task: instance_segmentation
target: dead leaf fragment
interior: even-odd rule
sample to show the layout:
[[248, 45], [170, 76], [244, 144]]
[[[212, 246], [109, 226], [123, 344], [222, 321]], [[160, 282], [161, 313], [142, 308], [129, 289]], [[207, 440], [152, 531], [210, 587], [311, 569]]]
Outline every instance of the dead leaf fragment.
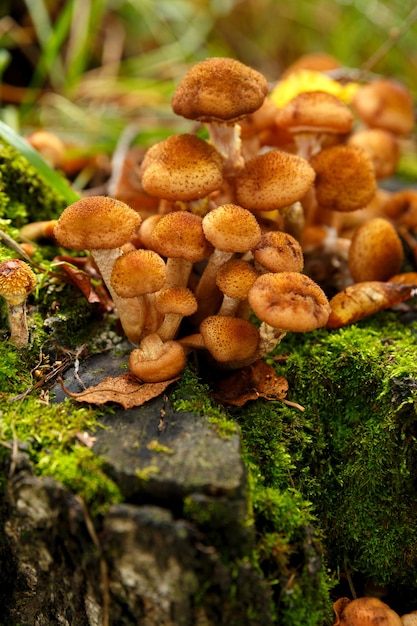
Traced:
[[285, 378], [277, 375], [273, 367], [269, 365], [263, 360], [259, 360], [254, 363], [239, 370], [222, 380], [217, 387], [215, 395], [217, 401], [236, 406], [241, 406], [251, 400], [255, 400], [261, 397], [270, 400], [279, 400], [284, 401], [288, 390], [288, 383]]
[[79, 402], [85, 402], [100, 405], [110, 402], [115, 402], [121, 405], [124, 409], [128, 409], [139, 406], [163, 393], [170, 384], [176, 381], [180, 377], [157, 383], [143, 383], [129, 373], [126, 373], [117, 377], [107, 377], [101, 381], [98, 385], [86, 389], [78, 393], [71, 392], [66, 389], [62, 380], [60, 381], [63, 391], [70, 397]]
[[407, 300], [417, 295], [417, 284], [408, 284], [396, 282], [365, 281], [353, 284], [337, 294], [330, 301], [331, 312], [327, 324], [327, 329], [336, 329], [358, 321], [373, 314]]

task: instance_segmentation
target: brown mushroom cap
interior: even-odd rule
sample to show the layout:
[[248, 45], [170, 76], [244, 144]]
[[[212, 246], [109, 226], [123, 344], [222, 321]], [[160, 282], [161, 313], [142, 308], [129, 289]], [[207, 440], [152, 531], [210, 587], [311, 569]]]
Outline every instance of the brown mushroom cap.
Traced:
[[202, 224], [202, 217], [185, 211], [176, 211], [165, 215], [160, 219], [152, 232], [149, 245], [162, 256], [177, 258], [183, 258], [194, 263], [202, 260], [208, 256], [212, 250], [212, 246], [207, 240], [204, 235]]
[[144, 338], [141, 342], [140, 346], [132, 351], [129, 358], [129, 365], [130, 371], [142, 381], [151, 383], [156, 382], [160, 382], [174, 378], [180, 374], [184, 368], [186, 363], [186, 359], [184, 350], [180, 344], [172, 340], [164, 342], [160, 338], [156, 333], [152, 333]]
[[322, 150], [311, 158], [310, 164], [316, 172], [315, 189], [317, 200], [321, 207], [339, 211], [351, 211], [363, 208], [371, 201], [376, 191], [376, 183], [374, 169], [371, 158], [366, 151], [355, 146], [337, 145]]
[[229, 58], [213, 57], [197, 63], [188, 71], [174, 93], [172, 100], [172, 108], [175, 113], [186, 118], [206, 122], [225, 122], [232, 123], [237, 121], [242, 117], [256, 110], [261, 106], [268, 91], [268, 84], [266, 78], [255, 70], [236, 60]]
[[222, 158], [215, 148], [199, 137], [190, 134], [172, 135], [149, 148], [141, 164], [141, 180], [144, 190], [151, 195], [169, 200], [189, 201], [205, 197], [221, 187], [223, 181], [222, 170], [223, 163]]
[[284, 272], [280, 273], [269, 273], [261, 275], [254, 283], [248, 295], [249, 304], [257, 317], [272, 327], [294, 332], [303, 332], [320, 328], [326, 324], [330, 311], [330, 307], [326, 296], [319, 286], [308, 277], [297, 272]]
[[205, 215], [202, 221], [203, 228], [206, 239], [217, 249], [228, 252], [239, 252], [244, 253], [256, 246], [260, 239], [261, 233], [260, 227], [254, 215], [249, 211], [235, 204], [224, 204], [214, 209]]
[[303, 132], [345, 134], [351, 131], [353, 123], [353, 116], [349, 108], [337, 97], [329, 93], [322, 91], [313, 91], [309, 92], [303, 92], [294, 97], [290, 102], [280, 109], [278, 109], [275, 120], [278, 126], [286, 129], [293, 133], [305, 133]]
[[220, 290], [226, 295], [231, 298], [241, 300], [246, 299], [249, 290], [259, 274], [251, 264], [242, 259], [230, 259], [221, 266], [218, 271], [216, 277], [216, 283]]
[[267, 231], [262, 234], [260, 242], [255, 247], [252, 251], [255, 261], [268, 270], [274, 272], [290, 271], [299, 272], [303, 271], [304, 261], [303, 252], [299, 243], [294, 237], [287, 233], [280, 231]]
[[18, 259], [12, 259], [4, 261], [0, 265], [0, 294], [10, 305], [15, 306], [24, 303], [30, 293], [35, 289], [37, 280], [36, 276], [28, 264]]
[[383, 626], [402, 626], [402, 621], [398, 614], [395, 612], [386, 604], [379, 599], [374, 597], [361, 597], [346, 603], [342, 608], [340, 615], [338, 615], [339, 620], [337, 623], [341, 626], [372, 626], [376, 624]]
[[56, 238], [60, 245], [76, 250], [107, 249], [117, 248], [128, 242], [140, 225], [141, 221], [139, 214], [124, 203], [113, 198], [102, 196], [90, 196], [81, 199], [67, 207], [63, 212], [55, 225], [54, 232]]
[[414, 103], [410, 92], [404, 85], [397, 81], [387, 78], [381, 78], [360, 87], [356, 93], [352, 101], [352, 105], [357, 114], [364, 120], [367, 125], [373, 128], [383, 128], [396, 134], [403, 135], [409, 134], [415, 125]]
[[316, 173], [305, 158], [278, 150], [274, 150], [256, 156], [247, 162], [243, 169], [236, 177], [236, 200], [238, 204], [252, 211], [270, 211], [289, 206], [302, 198], [312, 186]]
[[162, 288], [166, 278], [166, 268], [165, 263], [161, 256], [154, 251], [142, 249], [133, 250], [117, 258], [114, 264], [111, 276], [111, 282], [112, 286], [118, 295], [124, 298], [129, 298], [138, 297], [148, 293], [152, 293]]
[[365, 222], [355, 230], [349, 251], [349, 268], [351, 275], [355, 282], [374, 281], [385, 281], [400, 271], [404, 257], [404, 253], [402, 243], [393, 225], [387, 220], [383, 218], [374, 218]]
[[226, 316], [215, 315], [205, 318], [200, 327], [200, 332], [202, 336], [206, 347], [217, 362], [222, 363], [245, 360], [255, 354], [259, 339], [259, 331], [249, 322], [242, 319]]
[[376, 179], [382, 179], [390, 176], [395, 173], [398, 163], [400, 155], [400, 150], [399, 143], [394, 134], [387, 130], [378, 128], [372, 129], [363, 129], [352, 134], [348, 139], [347, 144], [363, 148], [370, 156], [374, 167]]
[[163, 314], [168, 314], [172, 313], [182, 316], [188, 316], [193, 314], [197, 309], [197, 301], [194, 294], [190, 289], [176, 286], [172, 287], [169, 287], [158, 292], [155, 297], [155, 304], [159, 312]]

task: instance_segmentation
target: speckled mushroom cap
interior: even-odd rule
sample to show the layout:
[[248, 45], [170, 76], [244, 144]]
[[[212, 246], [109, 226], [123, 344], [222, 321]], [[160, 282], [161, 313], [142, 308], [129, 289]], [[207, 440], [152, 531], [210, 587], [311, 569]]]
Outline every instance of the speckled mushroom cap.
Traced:
[[160, 255], [151, 250], [141, 249], [137, 249], [124, 254], [116, 259], [111, 276], [111, 285], [118, 295], [124, 298], [128, 298], [139, 297], [147, 293], [152, 293], [162, 288], [166, 278], [166, 266], [164, 261]]
[[406, 624], [398, 614], [390, 608], [390, 606], [375, 597], [361, 597], [350, 601], [348, 598], [341, 598], [333, 605], [336, 618], [335, 624], [339, 624], [339, 626], [370, 626], [373, 624], [378, 624], [386, 626], [400, 626]]
[[330, 312], [330, 307], [326, 296], [320, 287], [307, 276], [296, 272], [284, 272], [280, 273], [269, 273], [261, 275], [255, 282], [249, 292], [248, 297], [249, 304], [257, 317], [272, 327], [292, 332], [301, 332], [310, 331], [324, 326], [327, 322]]
[[187, 73], [177, 88], [172, 99], [172, 108], [175, 113], [186, 118], [206, 122], [234, 123], [244, 116], [256, 110], [261, 106], [268, 91], [268, 84], [266, 79], [262, 74], [240, 62], [231, 58], [213, 57], [195, 64]]
[[304, 132], [321, 132], [343, 134], [350, 132], [353, 124], [353, 116], [349, 108], [337, 97], [329, 93], [321, 91], [315, 91], [311, 92], [303, 92], [294, 97], [290, 102], [280, 109], [278, 109], [275, 120], [278, 126], [286, 129], [293, 133]]
[[117, 248], [129, 241], [141, 224], [141, 218], [138, 213], [121, 201], [106, 196], [91, 196], [80, 199], [66, 208], [63, 212], [55, 225], [54, 234], [60, 245], [76, 250], [109, 249]]
[[176, 258], [182, 258], [193, 263], [200, 261], [209, 256], [213, 249], [212, 245], [205, 238], [202, 226], [202, 217], [185, 211], [175, 211], [165, 215], [159, 220], [150, 237], [150, 247], [162, 256]]
[[376, 217], [366, 221], [358, 227], [354, 232], [349, 250], [349, 270], [354, 282], [373, 281], [386, 281], [396, 274], [400, 272], [404, 258], [403, 246], [400, 238], [391, 222], [384, 218]]
[[236, 177], [236, 200], [238, 204], [252, 211], [272, 211], [288, 206], [301, 199], [311, 187], [314, 181], [315, 173], [307, 160], [297, 155], [288, 153], [278, 150], [274, 150], [256, 156], [247, 162], [244, 168]]
[[0, 294], [10, 305], [15, 306], [23, 303], [31, 292], [35, 289], [36, 283], [36, 276], [28, 264], [18, 259], [11, 259], [5, 261], [0, 264]]
[[249, 211], [235, 204], [224, 204], [214, 209], [205, 215], [202, 222], [204, 233], [206, 237], [212, 244], [212, 245], [220, 250], [230, 252], [246, 252], [255, 246], [259, 242], [261, 235], [260, 227], [254, 215]]
[[187, 288], [176, 286], [163, 289], [156, 294], [155, 305], [159, 312], [163, 314], [167, 314], [172, 313], [183, 316], [189, 316], [196, 312], [197, 308], [197, 301], [193, 292]]
[[205, 141], [196, 136], [189, 134], [173, 135], [162, 141], [155, 144], [147, 151], [141, 165], [141, 180], [144, 190], [150, 195], [169, 200], [189, 201], [205, 197], [221, 187], [223, 181], [222, 170], [223, 162], [222, 158], [215, 148]]
[[294, 237], [287, 233], [282, 231], [267, 231], [262, 234], [260, 242], [252, 251], [255, 260], [263, 267], [272, 272], [293, 271], [302, 271], [304, 266], [304, 260], [302, 248], [299, 243]]
[[310, 163], [316, 173], [315, 188], [318, 203], [324, 208], [339, 211], [351, 211], [363, 208], [371, 201], [376, 191], [376, 179], [373, 164], [370, 156], [364, 149], [349, 145], [338, 145], [324, 149], [312, 157]]
[[248, 292], [259, 274], [253, 266], [245, 260], [232, 258], [221, 266], [218, 271], [216, 277], [216, 283], [222, 292], [231, 298], [242, 300], [247, 298]]
[[391, 132], [387, 130], [379, 128], [369, 128], [356, 131], [348, 139], [347, 144], [359, 147], [365, 149], [370, 156], [374, 167], [376, 179], [380, 179], [387, 178], [395, 173], [399, 161], [400, 153], [400, 146], [398, 138]]
[[255, 354], [259, 340], [259, 331], [249, 322], [243, 319], [226, 316], [214, 315], [206, 318], [200, 325], [200, 332], [202, 336], [206, 347], [216, 361], [223, 363], [244, 360], [250, 358]]

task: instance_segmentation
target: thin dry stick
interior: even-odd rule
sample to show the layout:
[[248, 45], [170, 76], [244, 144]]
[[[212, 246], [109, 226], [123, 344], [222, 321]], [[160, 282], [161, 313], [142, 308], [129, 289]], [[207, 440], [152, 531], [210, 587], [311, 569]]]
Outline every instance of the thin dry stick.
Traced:
[[411, 27], [417, 19], [417, 4], [401, 25], [397, 29], [393, 29], [386, 40], [383, 43], [365, 63], [360, 67], [361, 71], [366, 72], [371, 70], [391, 49], [397, 42]]

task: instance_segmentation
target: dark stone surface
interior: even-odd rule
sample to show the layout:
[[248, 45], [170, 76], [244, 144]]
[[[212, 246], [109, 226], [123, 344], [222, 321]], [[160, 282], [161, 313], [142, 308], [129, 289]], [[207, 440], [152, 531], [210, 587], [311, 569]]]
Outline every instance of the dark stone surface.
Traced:
[[[101, 418], [102, 428], [96, 429], [93, 451], [105, 461], [106, 470], [122, 491], [126, 502], [111, 507], [103, 519], [92, 522], [81, 500], [55, 481], [34, 476], [27, 458], [21, 454], [2, 506], [2, 524], [6, 530], [4, 542], [0, 548], [2, 589], [10, 589], [0, 611], [0, 625], [47, 626], [55, 624], [74, 626], [207, 626], [260, 626], [272, 624], [269, 589], [249, 560], [254, 544], [254, 532], [248, 517], [246, 474], [240, 453], [240, 439], [238, 431], [229, 438], [222, 437], [207, 417], [173, 411], [168, 396], [161, 396], [137, 408], [126, 410], [117, 407]], [[126, 358], [107, 353], [92, 358], [66, 373], [65, 384], [72, 391], [81, 391], [80, 378], [87, 387], [97, 384], [101, 378], [122, 374]], [[63, 391], [57, 386], [55, 401], [63, 400]]]

